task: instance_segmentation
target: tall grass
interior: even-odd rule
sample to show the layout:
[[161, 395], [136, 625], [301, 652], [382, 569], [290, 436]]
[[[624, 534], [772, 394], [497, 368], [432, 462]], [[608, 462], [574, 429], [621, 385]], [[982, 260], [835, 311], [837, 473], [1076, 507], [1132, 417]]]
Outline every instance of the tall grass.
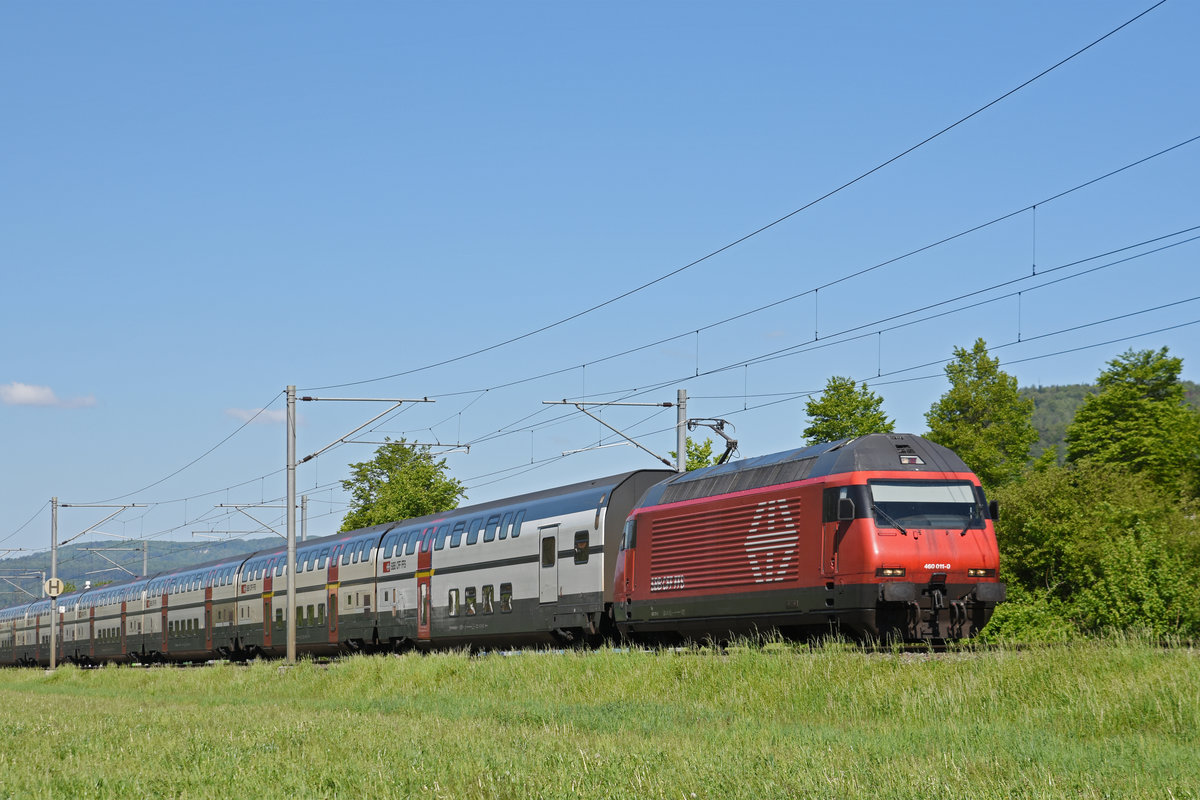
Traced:
[[1036, 649], [970, 650], [942, 654], [867, 654], [839, 643], [816, 649], [773, 646], [672, 652], [620, 651], [350, 658], [325, 668], [306, 663], [284, 670], [276, 663], [184, 669], [0, 671], [0, 798], [179, 797], [355, 798], [370, 797], [524, 798], [1005, 797], [1200, 797], [1200, 653], [1124, 639]]

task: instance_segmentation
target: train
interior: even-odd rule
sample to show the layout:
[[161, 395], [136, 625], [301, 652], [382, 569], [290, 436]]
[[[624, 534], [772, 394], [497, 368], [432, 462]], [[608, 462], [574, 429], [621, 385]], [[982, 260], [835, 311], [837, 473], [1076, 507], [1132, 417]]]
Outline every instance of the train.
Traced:
[[[681, 473], [643, 469], [297, 543], [295, 578], [296, 653], [316, 657], [356, 652], [592, 645], [619, 639], [650, 644], [768, 634], [795, 637], [831, 634], [878, 641], [939, 642], [975, 636], [1005, 598], [995, 534], [996, 504], [988, 502], [978, 479], [955, 453], [915, 434], [872, 434]], [[0, 665], [47, 665], [53, 630], [58, 660], [83, 665], [251, 659], [286, 655], [288, 576], [283, 546], [185, 569], [87, 589], [0, 610]]]

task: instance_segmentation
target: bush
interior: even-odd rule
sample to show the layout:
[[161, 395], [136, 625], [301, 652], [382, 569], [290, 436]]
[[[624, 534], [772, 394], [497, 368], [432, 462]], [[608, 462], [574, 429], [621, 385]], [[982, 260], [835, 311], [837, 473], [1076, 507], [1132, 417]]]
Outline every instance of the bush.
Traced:
[[1008, 637], [1057, 638], [1063, 623], [1088, 633], [1109, 629], [1152, 631], [1156, 635], [1195, 636], [1200, 633], [1200, 534], [1195, 507], [1159, 488], [1146, 477], [1116, 466], [1086, 462], [1066, 467], [1048, 467], [996, 493], [1004, 510], [997, 528], [1003, 566], [1012, 601], [999, 609], [988, 633]]

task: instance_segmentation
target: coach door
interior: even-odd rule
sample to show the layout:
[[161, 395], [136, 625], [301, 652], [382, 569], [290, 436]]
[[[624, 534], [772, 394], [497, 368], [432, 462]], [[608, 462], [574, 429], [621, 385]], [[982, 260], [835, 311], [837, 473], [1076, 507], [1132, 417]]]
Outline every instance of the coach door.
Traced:
[[213, 592], [212, 585], [215, 580], [213, 575], [210, 571], [206, 581], [204, 609], [205, 649], [210, 652], [214, 650], [213, 643], [213, 619], [212, 612], [213, 602], [212, 598]]
[[418, 553], [418, 559], [416, 575], [417, 585], [418, 631], [418, 640], [429, 641], [431, 637], [432, 600], [431, 593], [432, 559], [432, 541], [435, 528], [431, 527], [423, 533]]
[[327, 581], [326, 587], [327, 595], [328, 625], [328, 642], [334, 644], [338, 643], [338, 619], [339, 615], [338, 598], [340, 585], [339, 568], [340, 556], [344, 545], [338, 545], [333, 548], [332, 554], [329, 558]]
[[120, 629], [121, 654], [124, 658], [128, 653], [127, 642], [127, 601], [123, 600], [121, 602]]
[[263, 640], [264, 648], [271, 648], [273, 644], [272, 609], [274, 596], [273, 583], [273, 560], [267, 564], [263, 581], [263, 592], [262, 596], [263, 612]]
[[541, 603], [548, 603], [558, 601], [558, 574], [557, 541], [559, 526], [555, 525], [539, 529], [540, 541], [539, 595]]
[[169, 583], [164, 586], [164, 592], [161, 599], [161, 652], [165, 654], [169, 651], [168, 630], [168, 599]]

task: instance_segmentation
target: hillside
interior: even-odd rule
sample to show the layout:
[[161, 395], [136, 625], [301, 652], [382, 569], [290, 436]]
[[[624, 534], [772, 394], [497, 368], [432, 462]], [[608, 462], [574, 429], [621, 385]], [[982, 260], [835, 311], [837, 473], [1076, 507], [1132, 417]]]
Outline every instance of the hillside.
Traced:
[[[1096, 385], [1075, 384], [1071, 385], [1027, 387], [1020, 389], [1021, 397], [1031, 397], [1034, 401], [1033, 423], [1040, 435], [1031, 452], [1031, 458], [1035, 459], [1050, 447], [1058, 447], [1060, 462], [1065, 455], [1065, 433], [1077, 410], [1087, 396], [1098, 391]], [[1200, 384], [1188, 381], [1183, 381], [1188, 402], [1200, 408]]]

